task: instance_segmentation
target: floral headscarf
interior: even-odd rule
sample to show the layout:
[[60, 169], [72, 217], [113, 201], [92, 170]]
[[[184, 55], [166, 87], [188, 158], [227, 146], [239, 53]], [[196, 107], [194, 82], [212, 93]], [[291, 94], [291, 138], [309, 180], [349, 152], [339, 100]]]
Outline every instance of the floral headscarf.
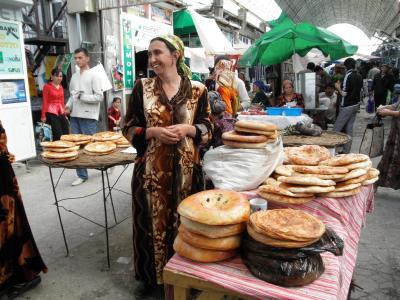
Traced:
[[157, 37], [171, 44], [176, 50], [179, 54], [178, 63], [178, 71], [189, 78], [190, 80], [192, 77], [192, 73], [189, 67], [185, 64], [184, 49], [184, 45], [182, 41], [178, 36], [174, 35], [165, 35], [163, 36]]

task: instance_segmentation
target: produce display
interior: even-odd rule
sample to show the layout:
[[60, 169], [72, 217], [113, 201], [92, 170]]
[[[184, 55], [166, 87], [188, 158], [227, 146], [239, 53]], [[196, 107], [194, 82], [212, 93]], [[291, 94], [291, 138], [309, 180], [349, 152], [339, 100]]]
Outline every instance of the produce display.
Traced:
[[208, 190], [191, 195], [182, 201], [178, 207], [178, 212], [181, 218], [181, 224], [178, 230], [179, 232], [174, 242], [174, 250], [180, 255], [189, 259], [200, 262], [213, 262], [223, 260], [235, 256], [240, 245], [242, 232], [245, 231], [246, 223], [250, 214], [250, 206], [246, 197], [239, 193], [233, 191], [221, 190]]
[[278, 126], [273, 124], [265, 123], [254, 121], [237, 121], [233, 131], [225, 132], [222, 135], [222, 140], [225, 145], [236, 148], [245, 148], [250, 149], [259, 148], [263, 148], [269, 143], [275, 143], [278, 136]]

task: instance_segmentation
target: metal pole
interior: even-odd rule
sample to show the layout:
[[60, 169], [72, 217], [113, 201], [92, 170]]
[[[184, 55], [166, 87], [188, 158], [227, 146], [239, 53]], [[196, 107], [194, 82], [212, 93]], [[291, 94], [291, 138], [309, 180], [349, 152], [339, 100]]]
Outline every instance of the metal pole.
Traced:
[[81, 21], [80, 17], [80, 13], [76, 13], [76, 17], [78, 33], [79, 45], [80, 48], [82, 45], [82, 40], [83, 42], [82, 36]]
[[66, 257], [67, 256], [69, 255], [69, 249], [67, 243], [66, 237], [63, 225], [59, 208], [58, 201], [56, 193], [56, 190], [53, 179], [51, 167], [49, 165], [49, 170], [52, 187], [55, 200], [55, 203], [57, 210], [60, 223], [62, 232], [65, 245], [67, 253]]
[[104, 211], [105, 217], [105, 222], [106, 240], [106, 245], [107, 257], [108, 269], [110, 269], [110, 262], [109, 249], [109, 245], [108, 226], [108, 220], [107, 216], [106, 199], [105, 186], [104, 175], [104, 169], [101, 169], [102, 180], [103, 196]]
[[105, 172], [106, 174], [107, 184], [109, 192], [109, 196], [111, 201], [112, 208], [115, 222], [117, 225], [117, 221], [114, 205], [112, 195], [112, 188], [110, 186], [109, 175], [108, 177], [107, 169]]

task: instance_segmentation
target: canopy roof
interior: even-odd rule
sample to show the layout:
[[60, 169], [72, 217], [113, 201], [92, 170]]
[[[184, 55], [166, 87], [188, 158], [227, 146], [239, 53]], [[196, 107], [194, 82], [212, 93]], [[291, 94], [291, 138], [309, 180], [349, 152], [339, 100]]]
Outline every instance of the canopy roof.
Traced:
[[389, 34], [393, 33], [399, 24], [399, 0], [334, 0], [330, 1], [326, 0], [275, 0], [281, 9], [296, 23], [304, 21], [310, 22], [318, 26], [326, 28], [332, 25], [340, 23], [346, 23], [354, 25], [364, 31], [367, 36], [372, 37], [375, 32], [383, 31]]

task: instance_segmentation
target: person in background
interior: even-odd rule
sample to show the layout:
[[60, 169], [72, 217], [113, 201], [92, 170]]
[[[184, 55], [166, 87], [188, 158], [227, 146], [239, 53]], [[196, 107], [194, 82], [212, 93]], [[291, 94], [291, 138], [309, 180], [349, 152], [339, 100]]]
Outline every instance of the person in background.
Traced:
[[378, 67], [378, 63], [376, 62], [372, 62], [372, 68], [369, 70], [367, 75], [367, 79], [372, 80], [373, 80], [378, 73], [380, 73], [380, 69]]
[[46, 83], [43, 89], [43, 99], [41, 115], [41, 121], [45, 122], [51, 126], [53, 140], [55, 141], [60, 139], [61, 135], [69, 133], [69, 126], [68, 121], [66, 117], [64, 106], [65, 106], [64, 99], [64, 91], [61, 82], [63, 78], [62, 70], [56, 68], [51, 71], [51, 77], [50, 82]]
[[245, 83], [245, 87], [248, 94], [249, 93], [251, 89], [249, 80], [246, 80], [245, 75], [245, 73], [243, 72], [239, 72], [238, 78], [244, 82]]
[[6, 133], [0, 120], [0, 299], [13, 299], [19, 296], [25, 292], [37, 286], [41, 281], [40, 272], [47, 273], [47, 267], [43, 261], [34, 239], [25, 211], [18, 184], [11, 163], [14, 162], [14, 156], [8, 152]]
[[[71, 130], [73, 134], [86, 134], [91, 135], [97, 132], [97, 121], [99, 117], [100, 104], [103, 100], [103, 93], [101, 87], [101, 81], [99, 80], [94, 72], [90, 72], [89, 62], [90, 60], [88, 51], [84, 48], [79, 48], [74, 51], [74, 61], [80, 70], [72, 75], [70, 85], [70, 93], [71, 95], [66, 105], [66, 109], [67, 113], [70, 112], [71, 120], [70, 119]], [[78, 178], [72, 182], [72, 186], [80, 185], [88, 179], [88, 173], [86, 169], [78, 169], [76, 171]]]
[[313, 123], [319, 125], [323, 130], [327, 130], [328, 127], [327, 124], [334, 124], [336, 117], [336, 112], [337, 106], [336, 108], [337, 97], [333, 83], [329, 83], [326, 87], [324, 92], [319, 94], [319, 107], [323, 107], [328, 109], [326, 111], [322, 111], [316, 112], [313, 116]]
[[381, 72], [375, 75], [375, 76], [372, 83], [372, 87], [374, 98], [375, 104], [375, 108], [379, 107], [377, 106], [385, 105], [388, 96], [388, 92], [393, 90], [394, 80], [394, 76], [389, 74], [389, 66], [385, 64], [384, 63], [381, 67]]
[[[342, 101], [340, 105], [340, 110], [336, 120], [334, 126], [333, 130], [337, 132], [344, 132], [352, 137], [353, 135], [353, 127], [357, 112], [359, 108], [361, 90], [363, 86], [363, 81], [361, 75], [355, 70], [356, 62], [353, 58], [349, 58], [344, 61], [344, 64], [347, 70], [343, 82], [342, 87], [335, 85], [342, 97]], [[343, 146], [343, 153], [350, 153], [352, 142], [351, 140]]]
[[272, 106], [266, 94], [268, 92], [268, 88], [264, 83], [264, 82], [260, 80], [256, 80], [258, 81], [253, 82], [253, 90], [255, 93], [255, 95], [251, 103], [254, 104], [259, 104], [263, 106], [263, 108], [264, 108]]
[[400, 84], [400, 81], [399, 68], [393, 68], [392, 71], [394, 79], [394, 84]]
[[293, 83], [289, 80], [284, 80], [282, 84], [282, 94], [278, 97], [277, 102], [277, 106], [297, 107], [304, 108], [304, 100], [302, 95], [294, 92], [294, 87]]
[[392, 120], [390, 132], [385, 146], [383, 155], [379, 163], [377, 168], [380, 172], [379, 179], [376, 184], [376, 187], [388, 187], [394, 189], [400, 189], [400, 119], [400, 86], [395, 88], [394, 92], [397, 99], [392, 105], [378, 107], [377, 112], [378, 115], [383, 117], [387, 116], [391, 116]]
[[316, 74], [318, 78], [316, 85], [319, 93], [325, 92], [326, 86], [331, 83], [332, 83], [332, 79], [324, 69], [320, 66], [316, 66], [315, 69]]
[[121, 117], [120, 109], [121, 103], [121, 99], [118, 97], [114, 97], [112, 101], [112, 105], [108, 108], [107, 112], [108, 118], [108, 129], [109, 131], [113, 131], [115, 127], [119, 128], [120, 127]]
[[191, 72], [184, 62], [184, 45], [180, 38], [174, 35], [167, 35], [152, 39], [148, 48], [148, 64], [154, 70], [156, 77], [143, 79], [135, 84], [128, 104], [123, 131], [124, 135], [137, 151], [132, 180], [132, 207], [134, 266], [136, 279], [139, 283], [134, 291], [135, 299], [142, 299], [158, 287], [162, 290], [164, 266], [174, 253], [173, 246], [179, 223], [177, 206], [186, 197], [204, 189], [204, 179], [199, 157], [199, 146], [208, 143], [212, 135], [212, 125], [210, 119], [210, 107], [207, 96], [207, 90], [202, 83], [190, 80]]

